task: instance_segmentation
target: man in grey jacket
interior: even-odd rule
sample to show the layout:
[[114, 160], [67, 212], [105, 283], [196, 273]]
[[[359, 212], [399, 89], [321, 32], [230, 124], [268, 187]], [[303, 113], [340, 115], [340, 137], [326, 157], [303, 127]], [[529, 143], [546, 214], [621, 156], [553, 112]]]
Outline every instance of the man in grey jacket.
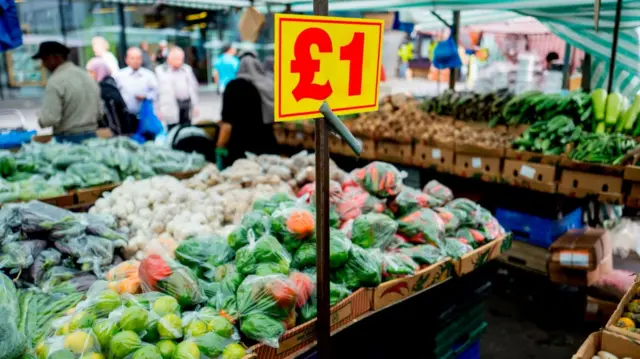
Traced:
[[40, 43], [39, 51], [34, 55], [32, 59], [41, 59], [43, 64], [51, 73], [44, 91], [43, 105], [38, 117], [38, 121], [41, 127], [53, 127], [53, 133], [60, 141], [79, 142], [89, 137], [94, 137], [101, 113], [100, 92], [98, 85], [85, 70], [68, 61], [69, 49], [63, 44], [51, 41]]
[[169, 52], [167, 59], [167, 63], [156, 68], [156, 73], [158, 77], [159, 86], [158, 114], [162, 122], [166, 124], [169, 128], [179, 124], [190, 124], [192, 116], [197, 117], [199, 113], [198, 104], [198, 83], [192, 69], [189, 65], [184, 64], [184, 51], [178, 47], [174, 47]]

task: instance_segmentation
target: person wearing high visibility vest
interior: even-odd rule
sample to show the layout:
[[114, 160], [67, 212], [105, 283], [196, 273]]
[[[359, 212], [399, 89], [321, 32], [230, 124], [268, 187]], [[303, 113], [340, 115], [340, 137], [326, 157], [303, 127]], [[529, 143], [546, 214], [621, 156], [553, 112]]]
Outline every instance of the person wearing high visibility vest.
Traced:
[[401, 45], [398, 51], [398, 55], [400, 60], [399, 75], [400, 78], [411, 79], [411, 71], [409, 68], [409, 62], [413, 57], [413, 44], [409, 39], [402, 45]]

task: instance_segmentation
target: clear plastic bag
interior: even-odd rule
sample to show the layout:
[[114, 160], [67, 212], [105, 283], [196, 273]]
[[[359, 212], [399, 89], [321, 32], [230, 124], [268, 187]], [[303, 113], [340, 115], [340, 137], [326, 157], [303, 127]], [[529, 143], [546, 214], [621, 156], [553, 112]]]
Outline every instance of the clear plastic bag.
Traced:
[[292, 206], [278, 209], [273, 213], [271, 227], [271, 232], [284, 246], [290, 252], [294, 252], [303, 242], [314, 234], [315, 230], [315, 216], [313, 212], [307, 205], [296, 203]]
[[353, 221], [351, 229], [351, 241], [356, 244], [364, 248], [375, 248], [386, 249], [393, 241], [393, 237], [398, 228], [398, 223], [388, 216], [383, 214], [375, 213], [370, 213], [358, 217]]
[[127, 260], [111, 268], [106, 275], [106, 279], [108, 282], [108, 287], [120, 294], [128, 293], [131, 294], [136, 294], [140, 292], [141, 288], [141, 282], [138, 274], [140, 265], [140, 262], [136, 260]]
[[27, 339], [24, 334], [18, 328], [20, 312], [18, 297], [18, 293], [12, 281], [6, 276], [0, 272], [0, 306], [0, 315], [2, 319], [0, 322], [0, 333], [2, 333], [2, 338], [0, 341], [0, 358], [17, 358], [24, 352], [27, 346]]
[[46, 247], [46, 242], [42, 240], [28, 240], [26, 241], [12, 242], [2, 246], [1, 248], [0, 261], [0, 269], [4, 269], [9, 270], [9, 273], [14, 274], [18, 274], [29, 267], [34, 263], [35, 259]]
[[254, 210], [244, 215], [239, 226], [235, 228], [228, 237], [228, 244], [232, 249], [236, 251], [249, 243], [247, 236], [249, 231], [252, 231], [255, 235], [259, 237], [270, 232], [272, 224], [270, 216], [264, 212]]
[[[316, 278], [315, 267], [307, 273], [295, 272], [290, 275], [290, 279], [295, 284], [298, 299], [296, 305], [298, 314], [296, 320], [298, 324], [302, 324], [311, 320], [317, 316], [317, 307]], [[330, 306], [334, 306], [351, 294], [351, 292], [344, 285], [336, 284], [330, 281]]]
[[424, 244], [426, 245], [419, 245], [400, 249], [400, 252], [405, 254], [409, 256], [417, 263], [421, 265], [430, 265], [434, 264], [438, 262], [446, 257], [442, 252], [442, 250], [432, 245]]
[[273, 274], [275, 273], [288, 274], [291, 262], [291, 256], [278, 240], [273, 236], [266, 234], [256, 240], [251, 229], [248, 234], [249, 244], [239, 249], [236, 253], [236, 264], [238, 272], [243, 275], [260, 274]]
[[284, 275], [277, 274], [262, 276], [248, 276], [239, 287], [237, 293], [237, 301], [240, 320], [240, 330], [247, 337], [277, 348], [279, 338], [286, 330], [288, 322], [292, 316], [295, 324], [295, 308], [297, 300], [295, 285]]
[[234, 258], [234, 251], [223, 238], [213, 235], [192, 237], [180, 243], [174, 252], [177, 260], [184, 265], [192, 269], [199, 277], [210, 279], [212, 278], [217, 267], [230, 261]]
[[54, 249], [50, 248], [42, 251], [36, 256], [33, 265], [29, 269], [29, 274], [33, 283], [39, 284], [42, 279], [46, 271], [61, 263], [62, 257], [61, 253]]
[[341, 201], [338, 202], [336, 206], [336, 210], [342, 221], [346, 221], [354, 219], [364, 214], [371, 213], [382, 213], [385, 209], [384, 201], [381, 200], [375, 197], [360, 187], [348, 187], [343, 193]]
[[444, 201], [438, 198], [409, 187], [405, 186], [399, 194], [394, 199], [389, 206], [389, 207], [396, 216], [400, 217], [414, 212], [423, 208], [434, 208], [443, 205]]
[[186, 267], [164, 255], [152, 254], [141, 261], [139, 271], [139, 275], [141, 282], [141, 287], [144, 292], [156, 291], [167, 294], [177, 299], [179, 304], [185, 306], [193, 305], [205, 302], [207, 299], [204, 294], [195, 275]]
[[439, 199], [446, 203], [450, 201], [454, 198], [453, 192], [446, 186], [445, 186], [436, 180], [432, 180], [427, 183], [423, 189], [423, 192], [431, 196]]
[[380, 252], [380, 260], [382, 264], [382, 276], [384, 281], [386, 281], [402, 277], [412, 275], [419, 269], [419, 265], [409, 256], [405, 254], [397, 252]]
[[[351, 247], [351, 243], [345, 234], [338, 229], [330, 228], [330, 246], [329, 263], [331, 268], [337, 268], [343, 265], [347, 260], [349, 255], [349, 251]], [[303, 269], [308, 267], [312, 267], [316, 265], [316, 241], [315, 238], [313, 240], [303, 243], [295, 252], [291, 266], [298, 269]]]
[[379, 250], [375, 249], [365, 249], [354, 244], [350, 250], [349, 257], [345, 265], [332, 273], [332, 280], [333, 282], [345, 285], [348, 289], [353, 290], [363, 287], [375, 287], [381, 283], [382, 277], [380, 257], [378, 254]]
[[[315, 192], [316, 186], [316, 182], [312, 182], [305, 185], [298, 191], [297, 196], [299, 198], [305, 198], [307, 203], [316, 203]], [[334, 181], [330, 181], [329, 190], [329, 200], [331, 205], [335, 205], [339, 203], [342, 199], [343, 192], [340, 183]]]
[[351, 175], [362, 187], [370, 193], [380, 198], [385, 198], [398, 195], [402, 189], [402, 179], [404, 177], [393, 165], [383, 162], [375, 161], [364, 167], [363, 168], [354, 170]]
[[411, 243], [420, 244], [430, 243], [439, 246], [440, 243], [445, 230], [445, 224], [437, 213], [431, 209], [425, 208], [401, 218], [398, 221], [398, 232], [406, 237]]

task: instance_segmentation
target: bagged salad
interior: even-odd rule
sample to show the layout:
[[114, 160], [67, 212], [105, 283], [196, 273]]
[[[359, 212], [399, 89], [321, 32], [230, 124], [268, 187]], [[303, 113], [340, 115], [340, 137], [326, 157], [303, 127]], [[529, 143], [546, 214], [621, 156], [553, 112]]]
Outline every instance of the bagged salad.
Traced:
[[354, 170], [351, 175], [357, 183], [370, 193], [380, 198], [385, 198], [397, 195], [402, 189], [402, 180], [404, 176], [392, 165], [384, 162], [380, 162], [376, 161], [371, 163], [363, 168]]
[[252, 231], [249, 231], [248, 237], [250, 243], [236, 251], [236, 264], [238, 272], [243, 275], [247, 275], [256, 274], [260, 275], [280, 273], [288, 275], [291, 262], [291, 256], [278, 240], [273, 235], [265, 234], [256, 239]]

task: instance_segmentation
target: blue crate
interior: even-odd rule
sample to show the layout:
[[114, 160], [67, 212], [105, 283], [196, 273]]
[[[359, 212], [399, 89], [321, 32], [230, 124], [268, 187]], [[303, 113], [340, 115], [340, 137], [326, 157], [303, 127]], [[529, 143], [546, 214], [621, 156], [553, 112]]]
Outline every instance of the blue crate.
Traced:
[[475, 342], [470, 345], [461, 353], [455, 358], [457, 359], [480, 359], [480, 342], [481, 341], [477, 340]]
[[582, 217], [583, 213], [582, 208], [579, 207], [568, 214], [561, 219], [551, 219], [502, 208], [496, 210], [496, 218], [505, 229], [513, 234], [513, 238], [539, 247], [548, 248], [554, 241], [568, 230], [575, 228], [584, 228]]

